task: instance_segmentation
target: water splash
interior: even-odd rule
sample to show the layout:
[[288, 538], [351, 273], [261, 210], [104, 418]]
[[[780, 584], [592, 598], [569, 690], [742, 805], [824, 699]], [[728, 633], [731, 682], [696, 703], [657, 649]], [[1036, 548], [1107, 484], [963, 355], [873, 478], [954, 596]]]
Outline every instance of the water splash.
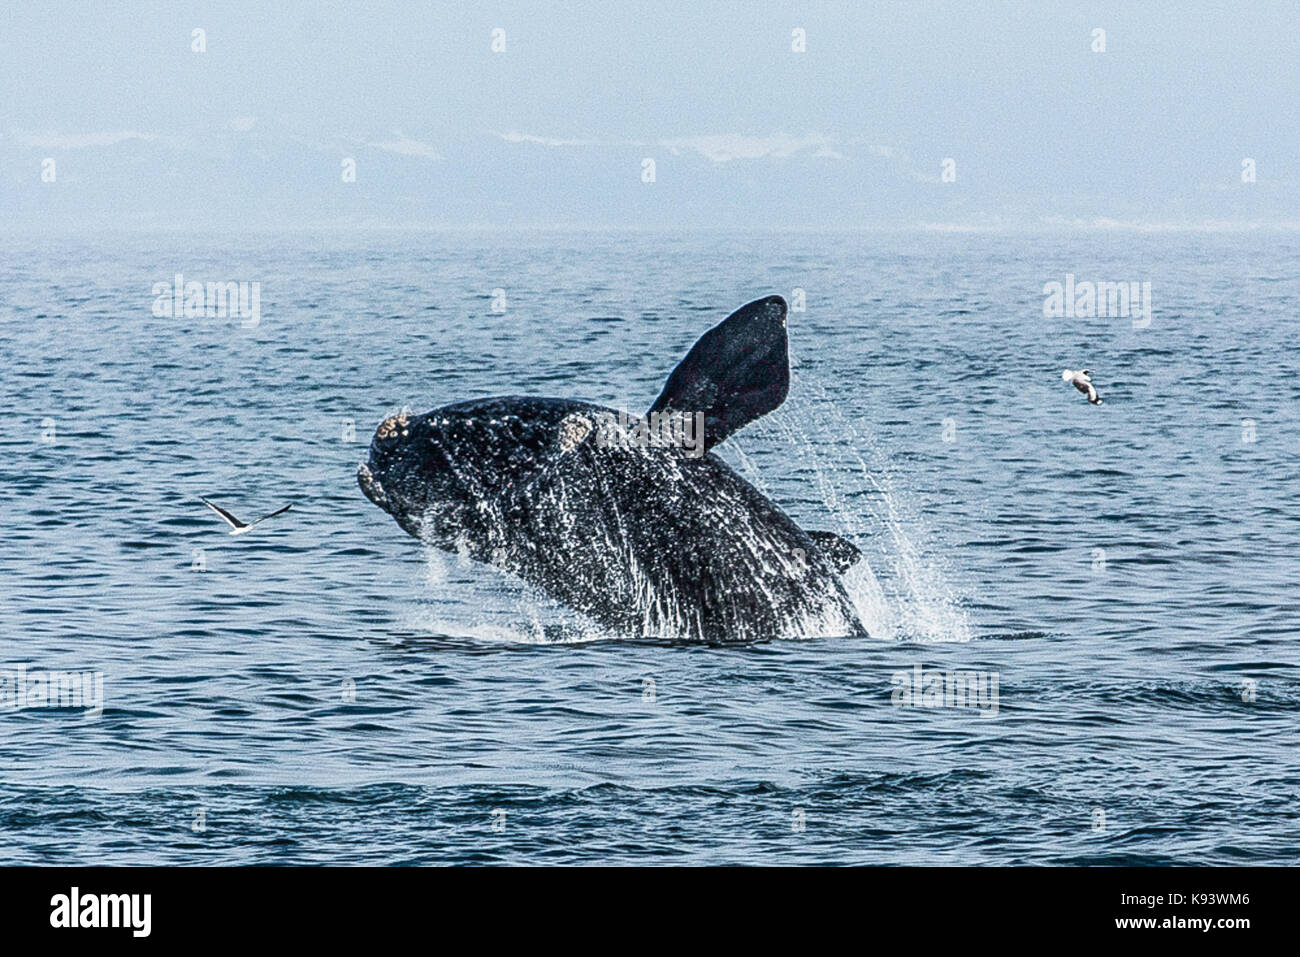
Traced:
[[[817, 495], [839, 533], [863, 549], [864, 559], [843, 576], [843, 582], [864, 625], [874, 638], [956, 643], [971, 640], [973, 629], [959, 593], [950, 585], [950, 575], [933, 554], [932, 534], [920, 519], [917, 508], [875, 437], [857, 428], [819, 384], [800, 382], [783, 407], [751, 427], [756, 435], [769, 432], [782, 447], [782, 458], [813, 478]], [[724, 454], [733, 459], [746, 478], [768, 495], [766, 484], [752, 458], [737, 444], [723, 446]], [[832, 462], [828, 449], [842, 452], [850, 461]]]

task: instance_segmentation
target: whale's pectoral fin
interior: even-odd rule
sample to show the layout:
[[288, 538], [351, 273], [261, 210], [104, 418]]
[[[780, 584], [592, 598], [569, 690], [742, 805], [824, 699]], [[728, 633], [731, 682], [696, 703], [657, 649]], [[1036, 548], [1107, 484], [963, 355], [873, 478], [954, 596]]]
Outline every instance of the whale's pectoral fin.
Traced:
[[704, 412], [705, 448], [721, 443], [728, 435], [779, 406], [787, 396], [789, 384], [789, 358], [786, 325], [787, 304], [780, 296], [772, 296], [745, 305], [703, 335], [671, 374], [649, 413], [671, 410], [688, 415]]
[[808, 531], [807, 534], [811, 537], [822, 553], [835, 569], [837, 573], [844, 573], [861, 559], [861, 552], [855, 545], [844, 538], [834, 533], [825, 531]]

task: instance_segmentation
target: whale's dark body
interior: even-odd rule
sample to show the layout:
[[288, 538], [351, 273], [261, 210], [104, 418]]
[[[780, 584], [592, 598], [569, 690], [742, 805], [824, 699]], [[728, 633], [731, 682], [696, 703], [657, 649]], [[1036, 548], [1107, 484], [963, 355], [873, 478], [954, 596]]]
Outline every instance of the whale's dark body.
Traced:
[[[620, 446], [601, 443], [590, 423], [615, 411], [573, 400], [530, 397], [496, 397], [448, 405], [420, 416], [394, 416], [380, 425], [358, 477], [362, 490], [410, 534], [437, 547], [467, 551], [472, 558], [506, 569], [622, 635], [718, 641], [817, 635], [865, 635], [838, 575], [859, 557], [855, 547], [832, 533], [806, 531], [714, 454], [677, 447]], [[670, 377], [651, 412], [703, 413], [705, 449], [781, 403], [788, 392], [789, 372], [784, 300], [772, 296], [741, 308], [703, 336]]]

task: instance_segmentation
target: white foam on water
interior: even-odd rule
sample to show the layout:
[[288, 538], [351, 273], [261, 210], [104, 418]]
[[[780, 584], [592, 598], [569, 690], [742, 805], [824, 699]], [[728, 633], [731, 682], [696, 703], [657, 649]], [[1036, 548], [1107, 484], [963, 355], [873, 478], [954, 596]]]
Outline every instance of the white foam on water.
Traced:
[[412, 606], [404, 617], [407, 628], [428, 634], [492, 642], [527, 644], [575, 644], [607, 639], [614, 637], [586, 618], [542, 596], [534, 596], [525, 584], [497, 570], [476, 564], [464, 554], [451, 554], [426, 544], [423, 548], [425, 563], [423, 579], [428, 592], [439, 599], [438, 605], [422, 602]]

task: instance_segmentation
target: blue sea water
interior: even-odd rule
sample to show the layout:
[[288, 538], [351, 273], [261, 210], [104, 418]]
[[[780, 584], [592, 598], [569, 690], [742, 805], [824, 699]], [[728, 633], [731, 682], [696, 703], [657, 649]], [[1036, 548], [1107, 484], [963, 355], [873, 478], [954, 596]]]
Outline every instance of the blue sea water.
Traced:
[[[392, 232], [199, 235], [172, 232], [0, 238], [0, 515], [0, 670], [101, 672], [103, 714], [67, 708], [0, 707], [0, 818], [6, 863], [1228, 864], [1296, 862], [1300, 803], [1297, 548], [1300, 535], [1297, 234], [1086, 232], [1049, 236], [949, 233]], [[639, 411], [699, 334], [748, 299], [804, 289], [807, 309], [789, 315], [794, 381], [786, 406], [731, 438], [719, 452], [806, 526], [848, 535], [867, 557], [848, 580], [871, 639], [813, 638], [721, 646], [635, 641], [597, 632], [488, 568], [422, 548], [360, 494], [353, 476], [374, 428], [389, 412], [502, 393], [570, 396]], [[1153, 315], [1145, 328], [1126, 318], [1044, 318], [1043, 285], [1077, 279], [1151, 282]], [[153, 286], [176, 275], [260, 283], [260, 319], [155, 317]], [[917, 670], [997, 677], [997, 709], [898, 702], [899, 679]], [[293, 511], [235, 539], [197, 499], [204, 495], [247, 517], [292, 500]], [[1060, 375], [1086, 365], [1106, 404], [1093, 408]]]

